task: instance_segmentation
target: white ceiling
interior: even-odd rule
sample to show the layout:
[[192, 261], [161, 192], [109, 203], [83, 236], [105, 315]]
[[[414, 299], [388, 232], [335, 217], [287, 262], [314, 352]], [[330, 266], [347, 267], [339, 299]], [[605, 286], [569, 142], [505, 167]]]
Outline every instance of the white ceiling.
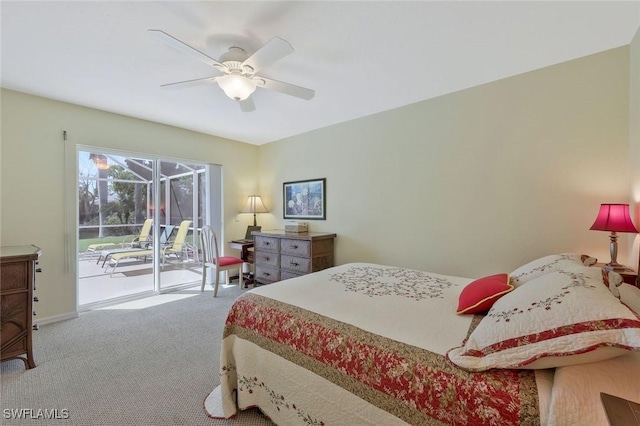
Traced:
[[[189, 129], [253, 144], [261, 144], [397, 107], [630, 43], [640, 24], [640, 1], [558, 2], [481, 2], [385, 1], [328, 2], [160, 1], [117, 1], [13, 2], [1, 1], [1, 81], [2, 87]], [[307, 101], [259, 88], [253, 96], [257, 110], [246, 114], [217, 85], [209, 83], [186, 87], [160, 88], [161, 84], [215, 75], [210, 67], [146, 36], [146, 29], [160, 29], [217, 59], [233, 44], [252, 53], [276, 35], [290, 42], [296, 51], [261, 72], [264, 76], [317, 90], [315, 98]]]

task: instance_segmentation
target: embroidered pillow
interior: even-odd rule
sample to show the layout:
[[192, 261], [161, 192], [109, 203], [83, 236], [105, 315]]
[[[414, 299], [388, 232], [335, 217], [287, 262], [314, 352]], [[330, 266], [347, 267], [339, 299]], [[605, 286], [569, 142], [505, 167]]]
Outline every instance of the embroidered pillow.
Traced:
[[564, 253], [545, 256], [530, 262], [514, 270], [510, 275], [511, 283], [515, 288], [531, 280], [543, 275], [551, 272], [564, 270], [578, 266], [590, 266], [596, 263], [597, 259], [584, 254], [568, 253]]
[[630, 285], [625, 284], [619, 287], [619, 291], [621, 296], [620, 301], [627, 306], [632, 310], [640, 317], [640, 288]]
[[510, 284], [508, 274], [502, 273], [481, 278], [470, 283], [463, 289], [459, 297], [458, 307], [456, 313], [459, 314], [474, 314], [487, 312], [495, 302], [503, 295], [514, 289]]
[[584, 266], [592, 266], [596, 264], [598, 259], [585, 254], [582, 254], [581, 257], [581, 262], [582, 262]]
[[601, 272], [596, 268], [585, 268], [580, 272], [558, 271], [549, 273], [532, 280], [530, 285], [521, 286], [498, 300], [461, 347], [451, 349], [447, 355], [452, 362], [468, 371], [482, 371], [495, 368], [538, 369], [599, 361], [621, 355], [631, 350], [640, 350], [640, 317], [614, 297], [601, 282]]
[[620, 298], [620, 292], [618, 288], [623, 283], [623, 279], [621, 275], [613, 271], [605, 269], [606, 268], [601, 268], [602, 278], [605, 285], [611, 292], [615, 297]]

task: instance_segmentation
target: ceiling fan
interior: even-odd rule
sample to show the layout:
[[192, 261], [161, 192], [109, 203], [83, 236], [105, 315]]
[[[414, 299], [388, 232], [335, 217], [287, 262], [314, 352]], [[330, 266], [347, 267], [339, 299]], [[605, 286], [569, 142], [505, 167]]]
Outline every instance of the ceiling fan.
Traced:
[[160, 30], [150, 29], [146, 32], [151, 37], [181, 52], [191, 56], [213, 67], [220, 75], [201, 78], [165, 84], [162, 87], [209, 80], [217, 83], [223, 90], [227, 96], [239, 102], [240, 107], [243, 112], [249, 112], [255, 110], [255, 105], [251, 97], [252, 93], [259, 87], [279, 92], [306, 100], [312, 99], [315, 94], [314, 90], [267, 78], [256, 74], [260, 70], [292, 53], [294, 50], [288, 42], [278, 37], [272, 39], [250, 56], [240, 47], [232, 47], [217, 60], [207, 55], [166, 33]]

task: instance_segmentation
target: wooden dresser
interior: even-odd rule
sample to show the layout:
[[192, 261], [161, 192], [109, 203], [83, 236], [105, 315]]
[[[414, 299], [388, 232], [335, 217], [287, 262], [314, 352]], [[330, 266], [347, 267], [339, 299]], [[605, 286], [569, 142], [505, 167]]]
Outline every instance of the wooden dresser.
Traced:
[[254, 233], [254, 247], [255, 279], [258, 284], [266, 284], [299, 276], [318, 271], [334, 266], [334, 240], [337, 234], [312, 232], [302, 233], [288, 233], [279, 230]]
[[41, 251], [38, 247], [31, 245], [27, 246], [6, 246], [0, 247], [0, 301], [1, 307], [0, 338], [1, 342], [0, 353], [0, 361], [12, 359], [20, 359], [24, 362], [27, 369], [36, 367], [32, 351], [32, 330], [38, 326], [33, 324], [32, 318], [35, 313], [33, 309], [33, 302], [38, 300], [32, 295], [35, 288], [35, 273], [41, 271], [37, 266]]

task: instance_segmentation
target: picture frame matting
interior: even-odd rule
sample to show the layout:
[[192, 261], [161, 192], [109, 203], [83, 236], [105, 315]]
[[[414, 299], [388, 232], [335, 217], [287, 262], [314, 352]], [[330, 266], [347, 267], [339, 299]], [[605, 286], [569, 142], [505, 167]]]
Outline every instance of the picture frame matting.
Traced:
[[326, 220], [326, 178], [314, 179], [286, 182], [283, 183], [283, 215], [284, 219], [293, 220]]

